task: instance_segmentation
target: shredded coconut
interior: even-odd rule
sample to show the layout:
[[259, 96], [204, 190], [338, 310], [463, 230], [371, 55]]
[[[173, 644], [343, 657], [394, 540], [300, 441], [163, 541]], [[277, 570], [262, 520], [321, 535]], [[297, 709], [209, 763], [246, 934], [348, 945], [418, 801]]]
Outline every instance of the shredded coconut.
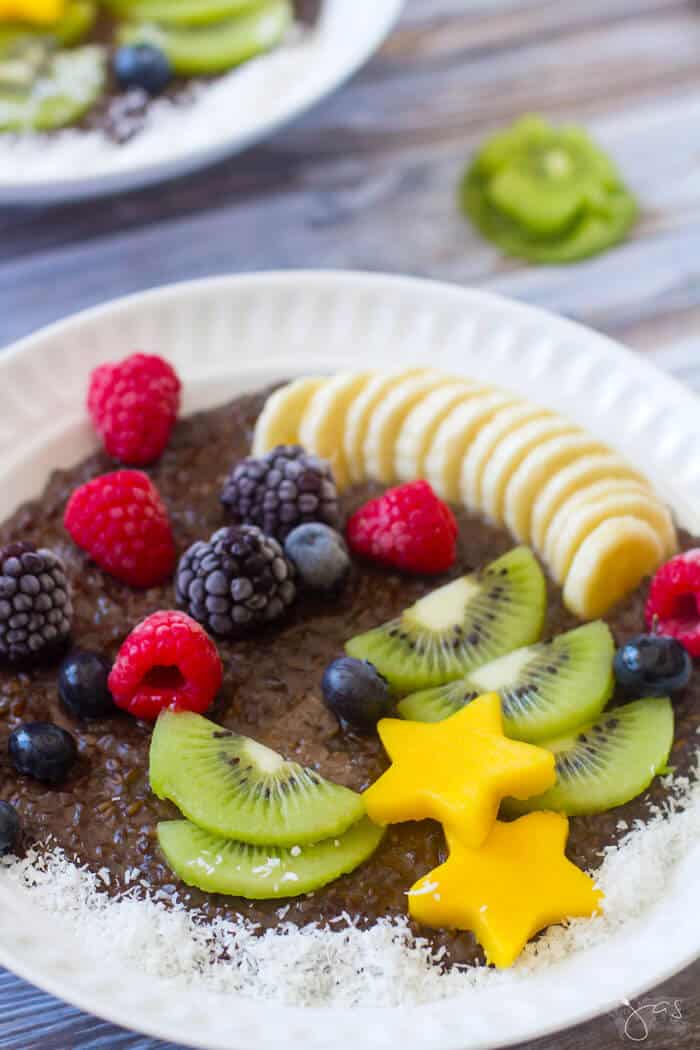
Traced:
[[184, 986], [287, 1005], [390, 1006], [431, 1001], [521, 981], [554, 965], [576, 951], [593, 947], [615, 935], [627, 923], [644, 916], [665, 893], [679, 861], [700, 836], [700, 783], [678, 776], [665, 803], [650, 808], [648, 823], [636, 819], [619, 844], [606, 849], [596, 879], [605, 896], [603, 913], [592, 919], [578, 919], [552, 928], [528, 947], [511, 970], [499, 972], [485, 967], [454, 967], [444, 973], [439, 966], [446, 949], [435, 951], [425, 939], [415, 938], [405, 918], [380, 920], [369, 928], [361, 928], [358, 917], [343, 913], [323, 927], [313, 923], [301, 928], [284, 921], [290, 905], [279, 908], [279, 927], [262, 932], [244, 918], [206, 920], [202, 914], [185, 908], [181, 897], [136, 881], [139, 872], [131, 868], [123, 881], [128, 884], [116, 898], [105, 893], [103, 878], [72, 860], [50, 841], [34, 848], [23, 858], [0, 858], [0, 886], [23, 898], [32, 908], [62, 915], [77, 933], [88, 957], [98, 966], [107, 943], [116, 963], [172, 983], [174, 995]]

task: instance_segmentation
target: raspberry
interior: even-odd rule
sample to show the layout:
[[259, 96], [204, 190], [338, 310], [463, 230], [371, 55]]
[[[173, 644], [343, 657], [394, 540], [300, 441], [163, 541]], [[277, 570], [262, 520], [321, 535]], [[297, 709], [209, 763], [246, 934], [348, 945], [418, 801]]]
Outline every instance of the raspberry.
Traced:
[[355, 553], [405, 571], [426, 574], [441, 573], [450, 568], [456, 557], [457, 524], [449, 507], [439, 499], [426, 481], [417, 481], [386, 491], [383, 495], [368, 502], [351, 517], [347, 527], [347, 536], [350, 547]]
[[225, 527], [214, 533], [209, 542], [200, 541], [193, 544], [180, 560], [176, 581], [177, 601], [189, 609], [191, 615], [215, 635], [228, 636], [239, 634], [254, 625], [268, 623], [280, 617], [295, 599], [294, 568], [275, 539], [265, 536], [256, 526], [242, 525]]
[[166, 447], [179, 410], [181, 385], [178, 377], [171, 365], [158, 356], [136, 353], [120, 362], [100, 366], [91, 375], [88, 396], [88, 410], [94, 426], [103, 441], [106, 451], [111, 457], [128, 465], [140, 466], [152, 463], [160, 456]]
[[116, 578], [135, 587], [146, 588], [165, 581], [173, 571], [175, 563], [175, 545], [167, 513], [157, 490], [147, 475], [139, 471], [124, 470], [101, 476], [83, 485], [72, 494], [65, 511], [64, 525], [76, 544], [88, 552], [99, 566]]
[[299, 524], [310, 522], [322, 522], [336, 529], [340, 521], [337, 489], [329, 462], [307, 453], [301, 446], [279, 446], [262, 458], [249, 457], [236, 466], [224, 485], [221, 500], [235, 522], [257, 525], [267, 534], [282, 541]]
[[200, 625], [184, 613], [176, 611], [159, 611], [148, 617], [133, 630], [122, 644], [108, 679], [108, 685], [116, 705], [138, 718], [154, 721], [162, 709], [203, 713], [209, 708], [221, 686], [223, 675], [222, 664], [215, 645]]
[[62, 560], [51, 549], [38, 549], [30, 542], [15, 542], [0, 549], [0, 656], [12, 662], [30, 663], [61, 648], [67, 642], [71, 631], [72, 605], [69, 585]]
[[652, 580], [645, 610], [647, 626], [655, 633], [676, 638], [694, 658], [700, 656], [700, 547], [674, 557], [659, 568]]

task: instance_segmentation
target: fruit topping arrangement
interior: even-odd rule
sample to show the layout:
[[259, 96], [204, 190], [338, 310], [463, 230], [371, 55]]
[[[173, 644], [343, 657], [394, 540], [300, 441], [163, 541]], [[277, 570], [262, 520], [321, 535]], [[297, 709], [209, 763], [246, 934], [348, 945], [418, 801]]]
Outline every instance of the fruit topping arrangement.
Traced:
[[[532, 544], [563, 591], [565, 604], [580, 619], [598, 619], [677, 551], [677, 537], [669, 511], [644, 478], [608, 447], [568, 420], [508, 393], [431, 370], [416, 368], [394, 373], [346, 373], [327, 380], [314, 377], [293, 381], [269, 397], [255, 429], [254, 450], [259, 457], [279, 444], [301, 441], [309, 451], [328, 457], [341, 487], [348, 482], [416, 483], [425, 479], [438, 499], [459, 504], [507, 527], [517, 541]], [[358, 552], [377, 557], [382, 543], [387, 564], [418, 571], [443, 571], [455, 540], [450, 538], [450, 513], [431, 501], [426, 488], [415, 487], [402, 494], [387, 493], [378, 504], [369, 506], [351, 524], [348, 537]], [[414, 503], [413, 523], [402, 532], [385, 528], [400, 499]], [[433, 530], [434, 542], [421, 542], [421, 530]], [[426, 561], [417, 561], [419, 545]], [[444, 515], [441, 529], [436, 518]]]
[[249, 738], [231, 732], [195, 714], [176, 714], [166, 710], [160, 715], [154, 731], [150, 755], [150, 779], [153, 792], [174, 802], [187, 819], [163, 822], [158, 827], [159, 842], [170, 867], [183, 881], [206, 891], [258, 899], [283, 898], [310, 892], [353, 870], [378, 848], [383, 831], [367, 819], [361, 795], [321, 777], [316, 771], [283, 759], [279, 754]]
[[289, 0], [82, 0], [0, 0], [0, 131], [46, 131], [77, 123], [108, 94], [135, 92], [152, 98], [185, 82], [185, 78], [218, 76], [282, 44], [294, 20], [294, 7]]
[[[405, 891], [409, 914], [420, 925], [472, 931], [495, 966], [510, 966], [530, 938], [549, 924], [594, 914], [604, 905], [592, 877], [565, 857], [570, 818], [604, 812], [638, 797], [667, 766], [674, 739], [673, 699], [688, 685], [700, 635], [700, 553], [691, 550], [662, 564], [651, 584], [646, 609], [649, 630], [617, 646], [609, 625], [592, 616], [628, 591], [677, 546], [671, 517], [644, 480], [615, 454], [559, 417], [485, 387], [419, 368], [389, 376], [365, 372], [297, 380], [269, 396], [255, 428], [252, 456], [222, 467], [213, 534], [181, 542], [181, 507], [168, 509], [147, 469], [164, 454], [170, 469], [177, 449], [168, 447], [180, 407], [180, 380], [170, 364], [149, 354], [100, 367], [91, 377], [87, 409], [97, 436], [117, 469], [81, 483], [68, 498], [63, 522], [88, 575], [103, 570], [115, 595], [141, 591], [157, 610], [114, 640], [119, 650], [102, 653], [79, 633], [67, 570], [57, 553], [20, 540], [0, 550], [0, 657], [26, 675], [55, 659], [61, 714], [76, 722], [76, 736], [51, 721], [26, 721], [8, 736], [9, 761], [18, 775], [63, 788], [87, 759], [81, 728], [108, 717], [117, 737], [127, 713], [152, 731], [148, 773], [152, 795], [177, 808], [181, 819], [153, 819], [162, 856], [178, 878], [201, 891], [257, 900], [301, 897], [353, 871], [373, 855], [380, 865], [385, 825], [432, 820], [443, 826], [448, 858], [428, 872], [414, 849]], [[227, 726], [231, 667], [234, 682], [244, 650], [253, 661], [317, 610], [331, 610], [354, 594], [363, 573], [371, 573], [391, 590], [401, 575], [411, 580], [415, 601], [388, 621], [347, 639], [345, 649], [307, 684], [316, 719], [331, 726], [323, 751], [349, 761], [377, 735], [387, 754], [357, 792], [320, 774], [324, 759], [301, 762]], [[458, 546], [469, 547], [469, 537], [442, 496], [453, 497], [507, 525], [521, 539], [535, 543], [573, 610], [592, 621], [543, 640], [548, 610], [546, 575], [531, 548], [523, 545], [458, 575]], [[337, 488], [368, 478], [398, 484], [346, 511]], [[16, 849], [24, 834], [15, 808], [0, 802], [0, 853]], [[285, 753], [302, 757], [301, 737]], [[157, 608], [169, 591], [174, 608]]]
[[460, 192], [462, 208], [482, 234], [507, 254], [534, 262], [551, 263], [569, 263], [603, 252], [623, 239], [637, 217], [637, 204], [609, 157], [594, 143], [583, 129], [568, 124], [555, 128], [540, 117], [526, 116], [486, 141], [471, 162], [461, 183]]

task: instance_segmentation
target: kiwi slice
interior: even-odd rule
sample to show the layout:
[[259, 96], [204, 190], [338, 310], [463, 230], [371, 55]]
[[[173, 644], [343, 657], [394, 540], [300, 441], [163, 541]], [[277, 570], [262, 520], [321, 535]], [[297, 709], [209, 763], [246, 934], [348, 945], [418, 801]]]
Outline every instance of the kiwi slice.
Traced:
[[60, 19], [51, 26], [29, 23], [0, 21], [0, 58], [8, 57], [17, 59], [21, 58], [21, 51], [24, 46], [40, 42], [50, 47], [71, 47], [83, 41], [93, 27], [96, 19], [96, 5], [94, 0], [71, 0]]
[[155, 22], [165, 25], [178, 26], [208, 25], [215, 22], [236, 17], [242, 14], [247, 14], [263, 5], [264, 0], [104, 0], [106, 6], [115, 17], [134, 21]]
[[171, 799], [186, 817], [213, 834], [254, 844], [274, 842], [282, 847], [318, 841], [328, 837], [339, 835], [365, 814], [362, 798], [350, 789], [326, 780], [313, 770], [283, 759], [278, 753], [247, 737], [231, 732], [194, 713], [166, 711], [158, 717], [151, 742], [149, 774], [152, 789], [157, 797]]
[[534, 810], [554, 810], [572, 816], [600, 813], [621, 805], [640, 795], [666, 766], [674, 737], [674, 716], [669, 698], [652, 698], [639, 700], [608, 711], [592, 724], [581, 729], [575, 734], [540, 743], [555, 754], [557, 779], [555, 785], [542, 795], [524, 801], [508, 799], [505, 808], [508, 813], [518, 814]]
[[104, 49], [96, 44], [77, 49], [49, 55], [42, 53], [35, 66], [31, 67], [25, 83], [16, 62], [0, 61], [0, 131], [49, 130], [74, 124], [102, 97], [106, 82], [106, 58]]
[[447, 718], [483, 693], [498, 692], [503, 707], [505, 733], [511, 738], [532, 743], [563, 734], [597, 717], [612, 694], [614, 682], [612, 667], [615, 645], [609, 628], [601, 621], [596, 621], [556, 637], [550, 641], [515, 650], [475, 670], [462, 679], [436, 688], [416, 693], [399, 702], [398, 712], [404, 718], [416, 721], [435, 722]]
[[316, 844], [286, 848], [276, 846], [247, 844], [215, 836], [185, 820], [160, 822], [157, 829], [160, 847], [169, 866], [183, 882], [207, 892], [238, 896], [254, 900], [292, 897], [312, 891], [355, 869], [375, 851], [385, 832], [365, 817], [353, 825], [339, 837], [327, 839]]
[[480, 571], [462, 577], [427, 595], [405, 611], [400, 617], [349, 641], [346, 646], [347, 655], [370, 661], [387, 680], [395, 693], [403, 695], [462, 678], [471, 670], [538, 638], [543, 624], [546, 599], [544, 575], [532, 553], [526, 546], [511, 551]]
[[249, 13], [203, 26], [177, 26], [146, 22], [125, 23], [117, 32], [120, 44], [147, 44], [157, 47], [166, 54], [174, 73], [184, 76], [212, 75], [222, 73], [275, 47], [281, 40], [294, 19], [290, 0], [265, 0]]
[[535, 262], [554, 263], [572, 262], [604, 251], [622, 239], [638, 215], [636, 201], [623, 183], [613, 163], [582, 129], [574, 126], [553, 127], [539, 117], [530, 116], [522, 119], [484, 144], [465, 173], [460, 188], [461, 207], [482, 233], [506, 253]]

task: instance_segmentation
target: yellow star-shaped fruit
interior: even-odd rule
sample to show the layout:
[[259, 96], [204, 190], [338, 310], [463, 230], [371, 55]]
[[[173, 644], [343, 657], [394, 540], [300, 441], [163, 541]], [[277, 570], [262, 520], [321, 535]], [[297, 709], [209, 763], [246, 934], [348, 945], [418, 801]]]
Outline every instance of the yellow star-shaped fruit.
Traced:
[[390, 719], [381, 720], [378, 725], [379, 736], [393, 764], [364, 794], [367, 813], [374, 822], [382, 825], [426, 818], [436, 819], [468, 845], [476, 848], [484, 842], [492, 830], [501, 800], [506, 797], [526, 799], [552, 786], [555, 781], [554, 757], [549, 751], [504, 737], [501, 707], [498, 694], [492, 693], [480, 697], [446, 720], [433, 724]]
[[60, 19], [64, 13], [67, 0], [0, 0], [0, 20], [25, 22], [43, 25], [51, 25]]
[[487, 842], [478, 850], [469, 848], [448, 832], [449, 859], [414, 885], [408, 895], [410, 915], [418, 922], [433, 928], [472, 930], [484, 949], [489, 962], [500, 968], [511, 966], [530, 938], [543, 928], [572, 917], [589, 917], [599, 910], [602, 897], [592, 878], [567, 859], [564, 853], [568, 832], [568, 818], [551, 812], [534, 812], [511, 823], [497, 822]]

